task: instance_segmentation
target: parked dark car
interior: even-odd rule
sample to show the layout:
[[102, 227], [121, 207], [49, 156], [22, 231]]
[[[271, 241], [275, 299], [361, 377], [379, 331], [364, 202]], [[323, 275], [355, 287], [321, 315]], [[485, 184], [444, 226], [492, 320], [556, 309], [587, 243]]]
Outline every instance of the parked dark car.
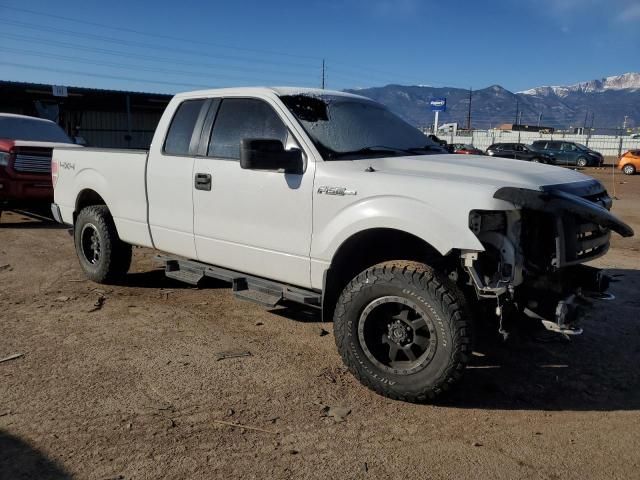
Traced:
[[567, 141], [545, 140], [533, 141], [532, 147], [536, 150], [544, 152], [550, 155], [553, 159], [555, 165], [575, 165], [580, 167], [593, 166], [601, 166], [604, 161], [603, 155], [579, 143]]
[[519, 143], [495, 143], [488, 147], [486, 151], [487, 155], [505, 158], [509, 158], [544, 163], [553, 163], [552, 157], [544, 152], [538, 151], [529, 146]]

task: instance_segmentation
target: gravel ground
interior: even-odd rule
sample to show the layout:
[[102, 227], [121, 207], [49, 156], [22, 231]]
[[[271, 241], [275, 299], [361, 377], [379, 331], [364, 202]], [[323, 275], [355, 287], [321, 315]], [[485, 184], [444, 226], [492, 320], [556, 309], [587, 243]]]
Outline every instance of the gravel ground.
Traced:
[[[569, 343], [558, 339], [545, 343], [522, 340], [509, 345], [481, 341], [461, 385], [438, 405], [415, 405], [389, 400], [366, 390], [346, 372], [337, 353], [330, 323], [321, 323], [317, 315], [295, 308], [266, 309], [236, 299], [224, 284], [211, 283], [199, 290], [168, 280], [152, 261], [154, 252], [136, 248], [131, 272], [123, 286], [105, 287], [83, 279], [69, 235], [53, 223], [7, 211], [0, 222], [0, 359], [16, 353], [24, 356], [0, 363], [0, 479], [38, 478], [118, 479], [149, 478], [378, 478], [525, 479], [640, 478], [640, 294], [640, 237], [614, 240], [611, 252], [597, 263], [615, 275], [615, 302], [598, 302], [584, 325], [585, 335]], [[640, 233], [640, 176], [611, 178], [610, 170], [591, 170], [618, 197], [613, 210]], [[218, 360], [219, 352], [250, 352], [250, 356]]]

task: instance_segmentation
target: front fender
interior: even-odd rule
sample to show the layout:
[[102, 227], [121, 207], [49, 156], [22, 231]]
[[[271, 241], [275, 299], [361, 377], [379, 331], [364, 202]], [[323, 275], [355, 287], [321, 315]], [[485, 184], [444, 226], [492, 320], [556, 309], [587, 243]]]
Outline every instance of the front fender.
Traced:
[[388, 228], [406, 232], [424, 240], [444, 256], [454, 248], [468, 250], [483, 251], [484, 249], [480, 242], [468, 227], [468, 211], [461, 209], [454, 209], [444, 212], [437, 211], [433, 206], [414, 198], [394, 195], [382, 195], [363, 199], [346, 206], [336, 213], [322, 228], [314, 228], [311, 257], [329, 262], [342, 243], [355, 234], [365, 230], [379, 228]]

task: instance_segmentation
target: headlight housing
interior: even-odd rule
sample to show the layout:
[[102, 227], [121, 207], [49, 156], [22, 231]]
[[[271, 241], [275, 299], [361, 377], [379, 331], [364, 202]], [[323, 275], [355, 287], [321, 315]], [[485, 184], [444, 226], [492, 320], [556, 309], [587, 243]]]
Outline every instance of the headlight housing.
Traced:
[[8, 166], [10, 154], [6, 152], [0, 152], [0, 166]]

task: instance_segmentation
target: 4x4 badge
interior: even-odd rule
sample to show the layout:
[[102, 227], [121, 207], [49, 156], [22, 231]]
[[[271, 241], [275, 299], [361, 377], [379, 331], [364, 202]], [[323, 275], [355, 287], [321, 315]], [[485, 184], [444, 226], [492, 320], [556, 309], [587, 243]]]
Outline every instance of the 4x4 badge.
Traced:
[[317, 193], [322, 194], [342, 196], [349, 195], [357, 195], [357, 191], [353, 190], [348, 190], [347, 188], [343, 187], [319, 186]]

